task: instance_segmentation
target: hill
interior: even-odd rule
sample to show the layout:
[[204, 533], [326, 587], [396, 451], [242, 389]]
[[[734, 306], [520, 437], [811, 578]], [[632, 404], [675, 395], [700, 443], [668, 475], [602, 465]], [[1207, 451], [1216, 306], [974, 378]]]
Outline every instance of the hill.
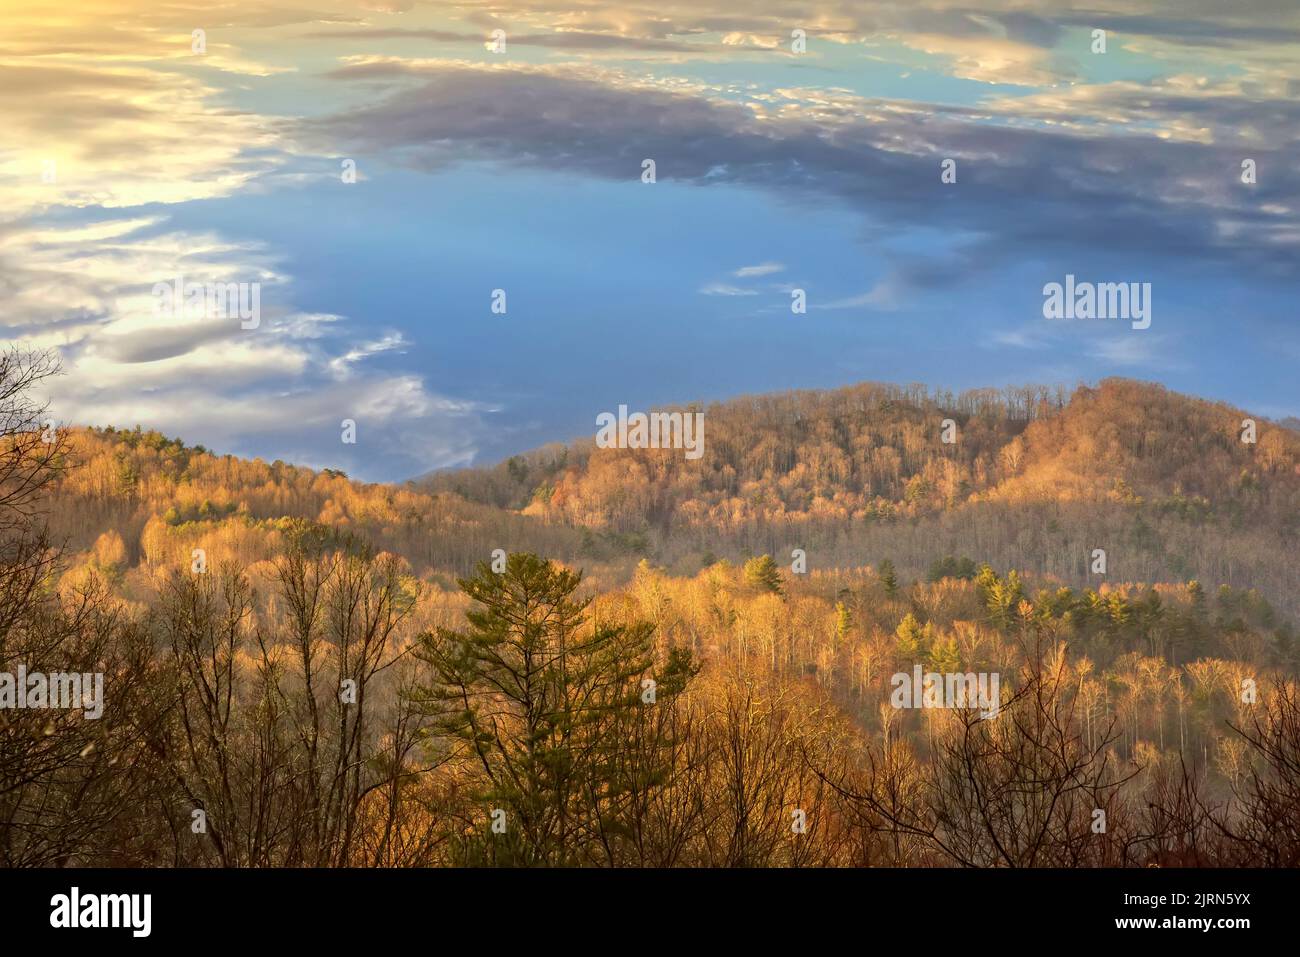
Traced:
[[[1277, 841], [1273, 822], [1293, 812], [1298, 650], [1293, 615], [1297, 436], [1260, 420], [1255, 443], [1233, 442], [1242, 412], [1118, 379], [1072, 393], [1040, 389], [948, 395], [879, 385], [748, 399], [709, 407], [705, 457], [557, 446], [486, 469], [437, 476], [406, 487], [360, 484], [338, 473], [222, 456], [146, 430], [74, 430], [46, 443], [36, 406], [14, 403], [0, 458], [0, 669], [104, 675], [101, 717], [23, 708], [0, 722], [10, 784], [0, 790], [0, 864], [295, 866], [565, 863], [657, 865], [1235, 864], [1300, 860], [1294, 841]], [[1014, 718], [988, 722], [975, 710], [894, 702], [897, 679], [920, 671], [1001, 681], [996, 703]], [[495, 838], [496, 807], [513, 819], [562, 807], [564, 830]], [[579, 776], [515, 786], [534, 767], [539, 739], [549, 767]], [[1023, 847], [1026, 813], [1057, 842]], [[1006, 826], [992, 843], [971, 793]], [[790, 807], [819, 824], [791, 842]], [[1094, 808], [1107, 808], [1109, 831], [1097, 840], [1088, 824]], [[188, 840], [196, 809], [213, 839]], [[1104, 573], [1091, 564], [1098, 543], [1108, 551]]]
[[[683, 573], [719, 558], [803, 550], [817, 567], [855, 567], [890, 557], [904, 574], [917, 578], [946, 557], [971, 556], [1073, 584], [1087, 584], [1094, 548], [1106, 549], [1110, 576], [1127, 581], [1203, 581], [1258, 588], [1293, 612], [1298, 609], [1292, 555], [1300, 532], [1300, 435], [1255, 416], [1255, 442], [1242, 442], [1244, 411], [1171, 392], [1158, 385], [1108, 378], [1096, 388], [982, 390], [956, 395], [872, 383], [824, 392], [795, 392], [719, 403], [705, 409], [706, 454], [696, 463], [671, 450], [599, 449], [589, 440], [518, 456], [490, 469], [469, 469], [426, 477], [415, 487], [521, 513], [549, 528], [580, 529], [589, 541], [619, 542]], [[943, 420], [956, 422], [956, 442], [941, 441]]]
[[[643, 557], [678, 574], [691, 574], [723, 557], [738, 561], [767, 552], [784, 561], [801, 548], [814, 569], [858, 568], [890, 558], [906, 580], [941, 574], [946, 561], [985, 561], [1049, 581], [1082, 586], [1110, 582], [1201, 582], [1256, 589], [1293, 615], [1300, 609], [1291, 560], [1300, 532], [1300, 434], [1258, 418], [1254, 443], [1240, 440], [1245, 412], [1142, 383], [1110, 378], [1095, 388], [982, 390], [956, 395], [878, 384], [746, 398], [712, 405], [705, 410], [706, 454], [697, 462], [671, 450], [598, 449], [592, 440], [547, 447], [493, 466], [436, 474], [403, 486], [360, 484], [340, 473], [217, 455], [147, 430], [77, 430], [69, 469], [57, 488], [50, 530], [72, 550], [127, 577], [137, 568], [182, 562], [194, 547], [211, 548], [247, 565], [279, 553], [285, 536], [308, 534], [398, 554], [421, 577], [462, 575], [496, 549], [532, 551], [583, 564], [603, 582], [625, 581]], [[1096, 548], [1107, 551], [1106, 577], [1091, 572]], [[945, 418], [957, 426], [951, 445], [940, 438]]]

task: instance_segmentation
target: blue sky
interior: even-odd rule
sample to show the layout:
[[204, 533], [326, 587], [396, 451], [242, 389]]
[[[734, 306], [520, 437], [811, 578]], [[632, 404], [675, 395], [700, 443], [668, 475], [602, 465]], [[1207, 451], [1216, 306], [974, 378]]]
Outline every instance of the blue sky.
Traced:
[[[66, 422], [154, 427], [225, 452], [339, 468], [366, 480], [402, 480], [439, 467], [489, 462], [545, 442], [592, 434], [598, 412], [871, 380], [926, 383], [951, 389], [1131, 376], [1241, 405], [1262, 416], [1300, 415], [1295, 146], [1300, 130], [1300, 15], [1293, 5], [1142, 2], [1111, 13], [1055, 1], [1012, 5], [755, 3], [750, 14], [704, 3], [593, 5], [540, 0], [525, 4], [322, 3], [261, 8], [94, 3], [61, 14], [19, 7], [0, 46], [0, 116], [10, 134], [0, 152], [0, 325], [16, 344], [61, 351], [65, 373], [51, 391], [52, 413]], [[1085, 281], [1151, 283], [1153, 323], [1043, 319], [1043, 286], [1069, 273]], [[221, 317], [157, 317], [151, 287], [179, 273], [196, 282], [260, 282], [262, 322], [252, 331]], [[340, 442], [340, 420], [357, 421], [357, 444]], [[505, 53], [484, 48], [493, 29], [505, 29]], [[807, 314], [790, 312], [792, 288], [806, 291]], [[490, 312], [492, 290], [506, 290], [507, 314]], [[1241, 182], [1242, 159], [1256, 160], [1257, 183]], [[1106, 53], [1092, 53], [1092, 29], [1106, 29]], [[656, 160], [657, 182], [641, 182], [644, 157]], [[806, 31], [807, 52], [791, 51], [791, 30]], [[342, 160], [357, 162], [357, 183], [342, 182]], [[946, 158], [956, 159], [956, 183], [939, 178]]]

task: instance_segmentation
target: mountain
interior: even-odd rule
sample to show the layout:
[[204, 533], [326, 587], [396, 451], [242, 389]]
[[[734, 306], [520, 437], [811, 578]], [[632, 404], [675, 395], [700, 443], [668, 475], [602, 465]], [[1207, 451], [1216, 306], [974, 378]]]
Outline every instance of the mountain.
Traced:
[[[0, 596], [8, 667], [105, 676], [102, 716], [54, 723], [42, 708], [7, 712], [0, 726], [17, 786], [0, 790], [0, 812], [18, 839], [0, 843], [0, 864], [102, 862], [142, 866], [407, 865], [554, 862], [709, 865], [1047, 863], [1057, 866], [1297, 862], [1295, 841], [1276, 843], [1275, 822], [1293, 811], [1300, 658], [1294, 566], [1300, 436], [1259, 418], [1251, 443], [1246, 413], [1139, 383], [1111, 379], [1094, 388], [938, 394], [881, 384], [744, 399], [705, 408], [705, 454], [598, 449], [591, 439], [401, 486], [356, 483], [340, 473], [218, 455], [147, 430], [83, 429], [47, 445], [40, 431], [14, 432], [11, 446], [53, 483], [37, 517], [15, 511]], [[1016, 715], [993, 723], [955, 699], [942, 707], [896, 701], [898, 680], [923, 672], [1001, 684], [983, 703]], [[583, 825], [523, 857], [489, 823], [559, 806]], [[536, 768], [539, 739], [550, 769], [585, 761], [582, 781], [521, 791], [498, 768]], [[1009, 855], [1029, 813], [1065, 846]], [[956, 859], [948, 839], [916, 844], [914, 821], [941, 819], [965, 828]], [[791, 843], [791, 807], [824, 824]], [[221, 842], [187, 839], [197, 809]], [[347, 806], [322, 838], [320, 809], [333, 799]], [[1090, 814], [1106, 807], [1112, 836], [1094, 841]], [[57, 558], [43, 547], [42, 527], [64, 548]], [[986, 847], [988, 820], [1010, 822]], [[11, 489], [33, 472], [9, 468]]]
[[[889, 557], [905, 578], [921, 578], [948, 559], [967, 558], [1065, 584], [1096, 585], [1093, 549], [1105, 549], [1109, 582], [1201, 582], [1255, 589], [1292, 614], [1299, 611], [1293, 556], [1300, 530], [1300, 434], [1256, 417], [1254, 442], [1241, 441], [1246, 412], [1134, 381], [1109, 378], [1095, 388], [979, 390], [958, 395], [879, 384], [741, 398], [705, 408], [705, 455], [692, 462], [679, 450], [600, 449], [591, 439], [546, 447], [489, 467], [441, 473], [401, 486], [356, 483], [340, 473], [218, 455], [148, 431], [85, 430], [73, 437], [78, 465], [62, 479], [51, 529], [76, 552], [119, 567], [121, 574], [180, 561], [201, 546], [247, 564], [276, 555], [286, 535], [308, 533], [400, 554], [420, 577], [463, 575], [495, 549], [528, 550], [582, 564], [608, 581], [624, 581], [642, 557], [682, 575], [718, 560], [771, 553], [784, 563], [797, 548], [815, 569], [863, 567]], [[945, 419], [955, 424], [951, 444], [941, 440]]]
[[[1256, 416], [1254, 442], [1241, 441], [1247, 412], [1139, 382], [1109, 378], [1095, 388], [981, 390], [958, 395], [869, 383], [836, 390], [761, 396], [712, 405], [705, 410], [706, 453], [697, 463], [672, 450], [597, 449], [592, 441], [549, 447], [495, 466], [436, 475], [417, 483], [418, 487], [520, 512], [550, 527], [584, 529], [588, 541], [620, 542], [682, 572], [713, 556], [782, 555], [803, 547], [813, 565], [853, 568], [889, 556], [907, 575], [918, 576], [943, 557], [966, 555], [1077, 584], [1087, 584], [1094, 548], [1106, 549], [1110, 574], [1124, 581], [1204, 581], [1260, 588], [1278, 603], [1296, 609], [1295, 571], [1289, 559], [1300, 533], [1300, 435]], [[951, 418], [957, 427], [953, 444], [942, 442], [943, 421]]]

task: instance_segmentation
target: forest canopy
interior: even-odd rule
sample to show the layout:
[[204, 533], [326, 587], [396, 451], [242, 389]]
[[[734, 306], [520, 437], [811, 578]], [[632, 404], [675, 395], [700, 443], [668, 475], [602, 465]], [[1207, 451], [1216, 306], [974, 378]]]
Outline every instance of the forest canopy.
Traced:
[[[0, 670], [103, 675], [103, 711], [0, 708], [0, 864], [11, 866], [565, 866], [1113, 866], [1300, 864], [1300, 705], [1293, 555], [1300, 439], [1267, 421], [1245, 449], [1234, 431], [1243, 412], [1114, 379], [1094, 389], [944, 395], [878, 386], [753, 399], [709, 408], [709, 451], [696, 468], [656, 450], [553, 449], [400, 487], [357, 483], [338, 473], [220, 455], [144, 429], [50, 429], [32, 391], [55, 367], [42, 357], [9, 353], [0, 364]], [[897, 706], [898, 676], [994, 689], [997, 707]], [[950, 448], [936, 438], [941, 419], [956, 419], [961, 439]]]

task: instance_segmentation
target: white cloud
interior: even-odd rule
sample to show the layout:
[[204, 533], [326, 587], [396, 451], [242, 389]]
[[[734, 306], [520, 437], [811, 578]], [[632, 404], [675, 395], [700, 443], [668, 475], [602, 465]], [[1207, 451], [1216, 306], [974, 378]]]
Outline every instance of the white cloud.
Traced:
[[346, 378], [352, 375], [354, 365], [364, 359], [385, 352], [402, 350], [409, 344], [401, 332], [389, 332], [379, 339], [360, 343], [352, 347], [345, 353], [329, 360], [329, 368], [337, 378]]
[[1167, 337], [1151, 335], [1141, 331], [1126, 330], [1116, 336], [1097, 339], [1090, 343], [1086, 351], [1087, 357], [1118, 365], [1170, 365], [1165, 344]]
[[728, 284], [716, 282], [712, 282], [699, 289], [700, 293], [706, 295], [729, 296], [754, 296], [758, 294], [757, 291]]
[[[477, 452], [485, 407], [432, 392], [418, 374], [362, 370], [366, 359], [385, 353], [400, 353], [410, 345], [401, 331], [345, 342], [354, 332], [346, 317], [294, 309], [292, 278], [279, 272], [274, 255], [256, 243], [230, 243], [212, 234], [157, 230], [167, 219], [138, 217], [92, 223], [7, 229], [0, 233], [0, 280], [14, 287], [0, 316], [0, 330], [20, 348], [57, 349], [65, 374], [47, 384], [52, 416], [65, 423], [155, 428], [222, 451], [293, 459], [307, 465], [341, 467], [357, 477], [394, 480], [469, 461]], [[179, 273], [189, 282], [262, 281], [262, 322], [254, 329], [241, 328], [240, 320], [161, 315], [154, 309], [153, 283], [172, 281]], [[358, 421], [357, 445], [342, 445], [338, 423], [345, 418]]]
[[736, 277], [743, 278], [759, 277], [772, 274], [783, 271], [786, 267], [782, 264], [773, 262], [768, 262], [761, 264], [741, 267], [732, 274]]
[[1039, 350], [1047, 348], [1049, 344], [1040, 331], [1030, 328], [1023, 327], [1019, 329], [993, 331], [990, 335], [990, 340], [997, 345], [1020, 349]]
[[836, 300], [821, 304], [814, 303], [812, 308], [831, 310], [837, 310], [866, 307], [881, 309], [892, 309], [897, 307], [897, 298], [894, 286], [890, 282], [886, 281], [878, 284], [868, 291], [861, 294]]

